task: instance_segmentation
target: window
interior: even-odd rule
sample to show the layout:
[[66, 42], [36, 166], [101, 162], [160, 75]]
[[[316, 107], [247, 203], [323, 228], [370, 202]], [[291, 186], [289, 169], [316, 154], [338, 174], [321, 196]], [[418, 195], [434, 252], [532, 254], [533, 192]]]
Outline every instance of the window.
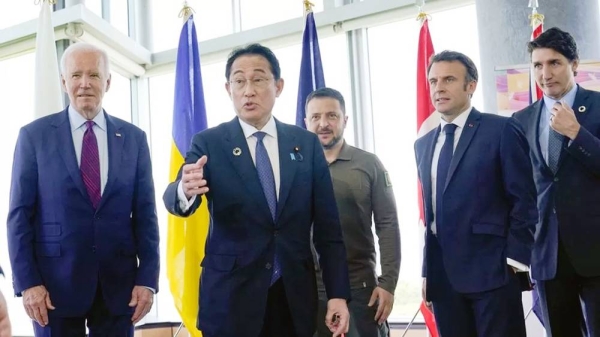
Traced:
[[86, 8], [93, 12], [95, 14], [99, 17], [102, 18], [102, 0], [85, 0], [84, 5], [85, 3]]
[[131, 87], [129, 78], [125, 77], [114, 71], [111, 71], [111, 85], [108, 91], [103, 98], [103, 107], [109, 115], [131, 122], [132, 118], [131, 115]]
[[[416, 65], [418, 38], [420, 24], [413, 19], [402, 21], [371, 28], [368, 31], [376, 152], [390, 173], [393, 182], [398, 211], [402, 243], [402, 262], [400, 278], [395, 295], [396, 300], [390, 321], [407, 321], [411, 319], [421, 302], [421, 273], [423, 238], [423, 230], [418, 224], [417, 185], [417, 176], [413, 146], [416, 139]], [[430, 22], [430, 27], [434, 48], [438, 52], [448, 48], [465, 53], [478, 65], [479, 57], [478, 42], [475, 6], [471, 5], [446, 11], [434, 13]], [[480, 87], [475, 93], [473, 100], [473, 106], [482, 106], [482, 91]]]
[[0, 10], [0, 30], [6, 28], [22, 23], [26, 21], [34, 19], [38, 17], [40, 12], [41, 6], [37, 5], [38, 6], [34, 5], [34, 1], [2, 1], [2, 10]]
[[128, 0], [111, 0], [110, 5], [110, 22], [112, 26], [113, 26], [123, 33], [124, 35], [129, 36], [129, 21]]
[[[195, 0], [189, 0], [188, 4], [195, 12], [194, 17], [199, 41], [211, 39], [233, 33], [233, 21], [231, 1]], [[161, 51], [178, 47], [177, 46], [183, 23], [183, 19], [178, 16], [182, 8], [182, 1], [146, 0], [143, 1], [152, 1], [152, 34], [154, 51]]]
[[[2, 111], [10, 112], [4, 115], [1, 131], [3, 146], [0, 146], [0, 157], [5, 159], [0, 167], [0, 214], [6, 220], [8, 211], [13, 155], [19, 131], [21, 127], [33, 121], [34, 102], [30, 91], [23, 88], [30, 88], [34, 80], [35, 53], [30, 53], [18, 57], [0, 61], [0, 72], [4, 80], [0, 82], [0, 106]], [[6, 275], [5, 279], [0, 276], [0, 288], [8, 303], [9, 312], [13, 330], [12, 333], [16, 336], [33, 336], [33, 326], [23, 307], [22, 299], [13, 297], [12, 278], [7, 245], [6, 226], [0, 226], [0, 262]]]
[[[304, 10], [304, 5], [302, 1], [263, 0], [240, 0], [242, 29], [247, 30], [299, 17], [303, 16]], [[323, 11], [323, 0], [310, 1], [314, 4], [313, 10], [314, 12]], [[272, 13], [278, 13], [275, 15]]]

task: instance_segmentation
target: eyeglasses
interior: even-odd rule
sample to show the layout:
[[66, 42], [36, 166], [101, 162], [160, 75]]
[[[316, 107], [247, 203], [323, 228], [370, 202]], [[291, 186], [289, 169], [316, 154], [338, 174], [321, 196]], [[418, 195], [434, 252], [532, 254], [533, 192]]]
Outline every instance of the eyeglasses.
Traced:
[[237, 90], [241, 90], [245, 89], [249, 82], [253, 84], [251, 85], [258, 89], [262, 89], [266, 88], [268, 84], [270, 79], [266, 78], [262, 78], [258, 77], [260, 78], [247, 79], [243, 78], [239, 78], [233, 79], [230, 83], [236, 91]]

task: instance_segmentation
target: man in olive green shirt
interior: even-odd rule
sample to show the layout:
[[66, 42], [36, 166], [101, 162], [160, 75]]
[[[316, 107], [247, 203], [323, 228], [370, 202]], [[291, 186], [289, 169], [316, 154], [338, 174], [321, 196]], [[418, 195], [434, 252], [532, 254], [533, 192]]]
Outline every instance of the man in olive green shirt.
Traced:
[[[344, 98], [338, 91], [330, 88], [322, 88], [313, 92], [307, 97], [305, 123], [310, 131], [317, 134], [322, 145], [329, 165], [346, 248], [352, 299], [349, 306], [351, 316], [348, 337], [381, 337], [389, 335], [389, 328], [386, 321], [392, 309], [394, 300], [394, 292], [398, 280], [400, 264], [400, 238], [394, 194], [388, 174], [376, 155], [346, 144], [343, 135], [347, 120]], [[320, 272], [317, 275], [320, 298], [319, 317], [325, 317], [326, 307], [326, 297]], [[378, 276], [376, 272], [376, 251], [372, 228], [372, 218], [379, 243], [382, 275]], [[322, 320], [318, 325], [318, 337], [332, 336]]]

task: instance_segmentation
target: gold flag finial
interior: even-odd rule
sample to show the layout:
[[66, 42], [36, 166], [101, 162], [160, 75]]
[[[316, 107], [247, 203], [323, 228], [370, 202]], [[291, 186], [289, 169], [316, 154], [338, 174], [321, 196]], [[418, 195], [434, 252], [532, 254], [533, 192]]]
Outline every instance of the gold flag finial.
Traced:
[[421, 22], [421, 23], [425, 20], [429, 20], [431, 19], [430, 15], [429, 15], [423, 11], [423, 7], [425, 4], [425, 0], [417, 0], [415, 4], [418, 8], [418, 14], [416, 20]]
[[312, 7], [315, 5], [308, 0], [303, 0], [305, 12], [306, 13], [312, 12]]
[[187, 1], [184, 1], [183, 7], [178, 16], [180, 18], [184, 18], [182, 19], [187, 20], [191, 15], [195, 13], [195, 11], [189, 6]]
[[51, 6], [52, 5], [56, 4], [56, 0], [34, 0], [34, 4], [37, 5], [38, 5], [44, 2], [48, 2]]

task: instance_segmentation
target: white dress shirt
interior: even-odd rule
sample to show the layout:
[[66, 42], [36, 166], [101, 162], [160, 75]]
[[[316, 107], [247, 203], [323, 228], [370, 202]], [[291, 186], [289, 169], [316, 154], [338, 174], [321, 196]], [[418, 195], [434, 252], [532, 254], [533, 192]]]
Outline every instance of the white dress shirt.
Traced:
[[[108, 153], [107, 130], [107, 123], [103, 110], [93, 119], [94, 123], [93, 130], [97, 140], [100, 165], [101, 189], [101, 194], [102, 196], [107, 180], [108, 176], [109, 158]], [[86, 123], [88, 121], [69, 104], [68, 112], [72, 135], [78, 166], [80, 166], [84, 133], [87, 129]]]
[[[446, 139], [446, 135], [443, 131], [444, 126], [449, 123], [442, 118], [440, 121], [440, 126], [441, 130], [439, 133], [435, 146], [432, 160], [431, 171], [432, 197], [432, 209], [434, 216], [434, 218], [430, 226], [432, 233], [436, 235], [436, 225], [435, 220], [436, 216], [437, 174], [437, 168], [441, 150]], [[463, 112], [452, 121], [457, 127], [454, 133], [454, 138], [453, 151], [455, 151], [464, 127], [472, 109], [472, 106], [469, 106], [468, 109]], [[528, 271], [528, 266], [512, 259], [507, 258], [507, 263], [511, 266], [516, 268], [520, 271]]]
[[[273, 115], [261, 130], [259, 130], [238, 118], [241, 127], [247, 142], [250, 154], [255, 165], [256, 165], [256, 150], [257, 138], [253, 136], [255, 132], [261, 131], [266, 133], [263, 142], [269, 156], [274, 176], [277, 198], [279, 198], [280, 180], [280, 165], [279, 161], [278, 136], [275, 121]], [[195, 200], [196, 196], [192, 196], [188, 201], [183, 190], [182, 182], [180, 181], [178, 188], [178, 196], [180, 209], [184, 214], [191, 206]]]

